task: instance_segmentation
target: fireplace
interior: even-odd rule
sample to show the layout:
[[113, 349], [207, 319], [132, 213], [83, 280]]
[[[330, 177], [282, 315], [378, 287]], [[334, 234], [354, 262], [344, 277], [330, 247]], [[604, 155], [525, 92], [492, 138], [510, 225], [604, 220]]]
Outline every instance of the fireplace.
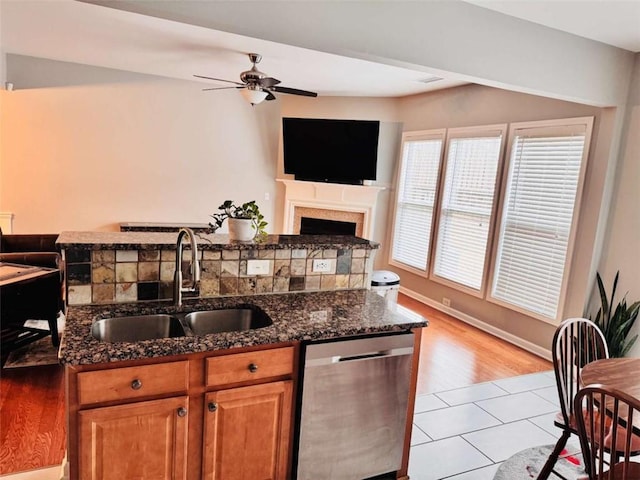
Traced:
[[317, 235], [321, 234], [328, 235], [356, 235], [356, 223], [308, 217], [302, 217], [301, 219], [300, 234], [308, 234]]
[[346, 185], [278, 179], [286, 187], [285, 201], [284, 224], [283, 233], [290, 234], [298, 234], [308, 230], [302, 228], [302, 219], [307, 218], [331, 222], [355, 224], [355, 236], [372, 239], [373, 229], [374, 211], [378, 193], [385, 187], [373, 186], [362, 186]]
[[[300, 206], [296, 206], [294, 210], [293, 229], [293, 233], [303, 233], [303, 218], [314, 220], [323, 220], [329, 222], [335, 222], [343, 224], [353, 224], [354, 226], [352, 234], [361, 237], [364, 235], [364, 213], [360, 212], [351, 212], [337, 209], [315, 208]], [[306, 228], [304, 231], [308, 231]]]

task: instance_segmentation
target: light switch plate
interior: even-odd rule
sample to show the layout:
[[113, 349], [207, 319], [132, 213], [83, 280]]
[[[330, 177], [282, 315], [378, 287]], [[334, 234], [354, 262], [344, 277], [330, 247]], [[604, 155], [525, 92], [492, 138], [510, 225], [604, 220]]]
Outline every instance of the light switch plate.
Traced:
[[313, 272], [324, 273], [329, 272], [331, 268], [331, 265], [330, 260], [326, 259], [314, 259], [312, 268]]
[[247, 275], [268, 275], [270, 271], [270, 260], [247, 260]]

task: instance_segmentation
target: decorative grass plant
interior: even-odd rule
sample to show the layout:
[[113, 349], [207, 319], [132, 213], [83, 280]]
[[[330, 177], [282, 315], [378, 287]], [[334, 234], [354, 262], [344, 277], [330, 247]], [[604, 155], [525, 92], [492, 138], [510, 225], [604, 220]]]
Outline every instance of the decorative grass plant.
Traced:
[[603, 333], [609, 350], [609, 356], [613, 358], [624, 357], [637, 340], [637, 334], [631, 338], [627, 338], [638, 316], [640, 308], [640, 301], [635, 302], [629, 306], [627, 305], [626, 294], [614, 309], [613, 307], [619, 276], [618, 270], [614, 280], [610, 298], [608, 298], [600, 275], [597, 272], [597, 282], [601, 301], [601, 305], [594, 319], [590, 318], [596, 323]]

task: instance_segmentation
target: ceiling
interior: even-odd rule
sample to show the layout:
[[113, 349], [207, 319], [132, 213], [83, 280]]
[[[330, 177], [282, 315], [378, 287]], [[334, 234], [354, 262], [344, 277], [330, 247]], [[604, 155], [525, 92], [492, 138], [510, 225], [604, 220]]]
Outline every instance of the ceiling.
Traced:
[[487, 0], [466, 0], [467, 2], [505, 14], [586, 38], [594, 40], [634, 52], [640, 52], [640, 0]]
[[[19, 2], [1, 2], [2, 38], [3, 49], [7, 53], [181, 79], [204, 82], [203, 88], [227, 85], [193, 78], [194, 74], [239, 81], [239, 73], [251, 67], [246, 52], [260, 53], [264, 58], [259, 66], [260, 70], [280, 80], [284, 86], [314, 91], [322, 95], [396, 97], [450, 87], [466, 83], [454, 78], [442, 79], [429, 84], [423, 81], [435, 78], [427, 71], [418, 71], [300, 48], [100, 6], [68, 0], [42, 1], [23, 0]], [[14, 84], [15, 89], [21, 89], [20, 84]]]
[[[444, 79], [424, 83], [444, 75], [440, 72], [427, 69], [410, 69], [296, 47], [98, 5], [70, 0], [23, 0], [0, 2], [2, 27], [2, 48], [7, 53], [199, 82], [193, 74], [236, 80], [240, 72], [251, 67], [246, 53], [254, 51], [263, 55], [260, 70], [281, 80], [283, 86], [315, 91], [321, 95], [397, 97], [460, 85], [467, 82], [448, 73]], [[508, 1], [484, 0], [469, 0], [473, 4], [634, 51], [640, 50], [640, 1], [532, 0]], [[226, 85], [221, 83], [202, 81], [204, 87]], [[115, 3], [85, 0], [85, 2], [104, 3], [112, 7]], [[143, 8], [144, 2], [136, 2]]]

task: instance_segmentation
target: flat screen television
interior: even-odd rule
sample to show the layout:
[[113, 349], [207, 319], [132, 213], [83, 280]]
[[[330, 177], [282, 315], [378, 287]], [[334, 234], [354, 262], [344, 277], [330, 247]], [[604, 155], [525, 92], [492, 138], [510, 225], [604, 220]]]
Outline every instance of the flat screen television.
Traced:
[[292, 118], [283, 118], [284, 173], [293, 174], [296, 180], [362, 185], [363, 180], [376, 180], [376, 172], [380, 121]]

